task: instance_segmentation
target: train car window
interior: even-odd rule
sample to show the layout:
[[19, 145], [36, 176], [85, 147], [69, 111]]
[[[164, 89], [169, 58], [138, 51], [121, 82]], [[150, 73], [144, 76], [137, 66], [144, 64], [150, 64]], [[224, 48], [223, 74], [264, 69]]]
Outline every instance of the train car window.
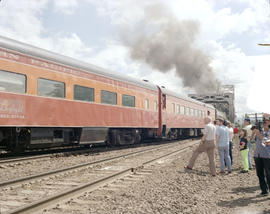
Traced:
[[17, 93], [25, 93], [26, 91], [26, 76], [22, 74], [15, 73], [7, 71], [0, 70], [0, 91], [12, 92]]
[[198, 110], [196, 108], [194, 111], [194, 116], [196, 116], [197, 118], [198, 114]]
[[122, 95], [122, 105], [124, 106], [131, 107], [135, 107], [135, 96], [126, 95]]
[[172, 113], [175, 113], [175, 103], [172, 103]]
[[103, 90], [101, 90], [101, 103], [108, 104], [117, 105], [117, 93], [107, 91]]
[[93, 102], [94, 100], [94, 89], [92, 88], [86, 87], [84, 86], [74, 85], [74, 100], [78, 100], [85, 101]]
[[186, 115], [189, 115], [190, 114], [190, 110], [187, 106], [186, 108]]
[[185, 114], [185, 107], [183, 106], [181, 106], [180, 112], [182, 115]]
[[158, 106], [157, 101], [154, 101], [154, 111], [158, 111]]
[[192, 109], [190, 109], [190, 115], [193, 116], [194, 116], [194, 110]]
[[179, 114], [180, 114], [180, 106], [181, 105], [177, 104], [176, 109], [176, 113]]
[[41, 96], [55, 97], [60, 98], [64, 98], [65, 96], [65, 84], [66, 83], [62, 82], [51, 80], [40, 78], [38, 78], [38, 95]]
[[149, 100], [147, 99], [145, 99], [145, 109], [149, 109]]

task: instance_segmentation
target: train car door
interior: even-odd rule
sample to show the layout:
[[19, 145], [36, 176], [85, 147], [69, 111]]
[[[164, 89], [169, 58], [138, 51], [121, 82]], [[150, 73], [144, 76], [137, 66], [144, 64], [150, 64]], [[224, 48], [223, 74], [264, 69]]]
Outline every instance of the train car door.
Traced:
[[166, 111], [166, 94], [162, 92], [161, 88], [158, 86], [157, 85], [158, 89], [158, 134], [160, 137], [165, 135], [166, 131], [166, 114], [162, 114]]

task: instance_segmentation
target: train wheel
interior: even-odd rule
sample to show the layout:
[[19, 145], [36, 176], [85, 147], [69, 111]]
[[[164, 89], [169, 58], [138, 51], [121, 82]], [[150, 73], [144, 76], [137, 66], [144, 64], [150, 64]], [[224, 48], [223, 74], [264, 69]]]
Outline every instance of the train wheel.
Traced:
[[174, 140], [177, 139], [177, 134], [178, 136], [177, 129], [171, 129], [168, 134], [168, 137], [166, 137], [170, 140]]
[[120, 145], [126, 145], [135, 144], [136, 140], [136, 136], [133, 134], [127, 131], [118, 131], [116, 136], [117, 144]]
[[110, 138], [109, 145], [113, 146], [118, 145], [127, 145], [136, 144], [141, 142], [141, 136], [139, 131], [137, 130], [124, 130], [118, 129], [120, 130], [113, 130], [110, 135]]
[[119, 131], [117, 137], [117, 141], [119, 145], [128, 145], [140, 143], [141, 139], [141, 137], [139, 131], [137, 130], [131, 129], [133, 130], [127, 130]]
[[26, 149], [30, 144], [31, 137], [30, 130], [31, 129], [24, 129], [22, 130], [21, 130], [18, 136], [19, 144], [20, 145], [24, 146]]
[[14, 141], [15, 143], [11, 145], [10, 150], [14, 153], [22, 153], [27, 149], [30, 144], [31, 137], [30, 130], [28, 129], [16, 129], [16, 133], [14, 137], [15, 138]]

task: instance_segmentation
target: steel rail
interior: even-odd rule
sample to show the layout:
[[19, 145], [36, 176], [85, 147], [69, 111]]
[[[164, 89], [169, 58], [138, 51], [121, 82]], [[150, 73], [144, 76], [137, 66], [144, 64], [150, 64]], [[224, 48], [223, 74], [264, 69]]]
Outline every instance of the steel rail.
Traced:
[[[39, 159], [44, 158], [53, 157], [60, 154], [66, 155], [64, 154], [74, 154], [82, 152], [89, 152], [88, 148], [75, 147], [73, 148], [70, 147], [70, 148], [66, 148], [62, 149], [62, 152], [60, 149], [54, 150], [40, 151], [39, 153], [47, 153], [45, 154], [40, 154], [40, 155], [37, 153], [36, 155], [35, 153], [31, 155], [31, 154], [27, 153], [23, 154], [26, 156], [19, 156], [3, 158], [0, 159], [0, 164], [14, 163], [23, 161]], [[48, 152], [52, 152], [50, 153], [48, 155]], [[67, 149], [70, 149], [70, 152], [69, 150]], [[35, 152], [37, 152], [36, 150]]]
[[52, 154], [50, 154], [46, 155], [34, 156], [29, 157], [13, 158], [9, 158], [0, 160], [0, 164], [14, 163], [23, 161], [32, 160], [39, 159], [43, 158], [52, 157]]
[[160, 156], [144, 162], [140, 164], [135, 167], [130, 167], [128, 168], [108, 176], [98, 179], [93, 182], [91, 182], [81, 185], [51, 196], [33, 203], [29, 204], [15, 210], [5, 213], [8, 214], [23, 214], [34, 213], [48, 207], [53, 205], [56, 203], [63, 202], [63, 201], [87, 191], [92, 191], [101, 186], [105, 184], [107, 184], [115, 180], [124, 176], [132, 173], [137, 170], [155, 162], [161, 159], [186, 151], [189, 147], [193, 146], [196, 142], [193, 143], [193, 144], [185, 146], [184, 148], [178, 149], [176, 151], [170, 152]]
[[[70, 151], [65, 151], [67, 148], [64, 148], [62, 152], [61, 150], [57, 150], [57, 152], [54, 151], [56, 150], [50, 150], [53, 152], [48, 154], [34, 155], [30, 155], [23, 157], [16, 157], [0, 158], [0, 165], [3, 164], [7, 164], [19, 162], [24, 161], [39, 159], [52, 157], [56, 156], [60, 154], [62, 155], [69, 154], [78, 154], [76, 153], [82, 154], [94, 152], [101, 152], [97, 150], [101, 148], [99, 147], [95, 147], [90, 150], [87, 148], [75, 147], [76, 150]], [[147, 146], [151, 146], [161, 144], [159, 143], [156, 142], [152, 143], [146, 143], [136, 144], [136, 147], [134, 144], [130, 145], [129, 146], [131, 146], [127, 148], [136, 148]], [[125, 145], [125, 146], [112, 149], [110, 150], [112, 151], [124, 149], [126, 149], [126, 146], [128, 146], [128, 145]], [[192, 139], [186, 139], [182, 141], [197, 139], [195, 138], [190, 138]], [[68, 148], [69, 149], [75, 149], [73, 148]], [[44, 151], [47, 152], [49, 151]]]
[[[40, 178], [38, 179], [42, 178], [65, 172], [70, 171], [77, 169], [86, 167], [97, 164], [103, 163], [114, 160], [129, 156], [135, 155], [141, 153], [157, 150], [165, 147], [169, 147], [172, 145], [165, 144], [167, 145], [157, 146], [159, 147], [150, 148], [138, 151], [120, 155], [112, 157], [94, 161], [89, 162], [81, 164], [78, 164], [73, 166], [55, 170], [50, 171], [43, 173], [38, 174], [24, 177], [16, 179], [0, 182], [0, 187], [3, 187], [12, 185], [16, 185], [21, 184], [21, 183], [26, 181], [29, 182], [35, 179]], [[181, 143], [183, 142], [182, 140]]]

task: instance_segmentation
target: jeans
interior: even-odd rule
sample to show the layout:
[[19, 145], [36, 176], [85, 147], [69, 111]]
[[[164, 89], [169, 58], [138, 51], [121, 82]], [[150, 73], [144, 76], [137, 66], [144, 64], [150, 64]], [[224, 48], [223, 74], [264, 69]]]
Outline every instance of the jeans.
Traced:
[[[229, 143], [229, 154], [231, 161], [231, 165], [233, 165], [233, 161], [232, 152], [233, 147], [232, 142], [231, 140]], [[226, 161], [224, 158], [225, 164], [226, 167], [227, 165], [226, 166]]]
[[233, 148], [232, 141], [230, 141], [229, 144], [229, 154], [231, 161], [231, 166], [233, 163], [232, 150]]
[[222, 170], [224, 173], [225, 169], [225, 161], [226, 163], [227, 168], [228, 166], [228, 171], [231, 171], [231, 160], [229, 156], [229, 145], [225, 147], [218, 147], [219, 156], [221, 168], [221, 172]]
[[249, 169], [252, 169], [253, 168], [252, 163], [251, 154], [250, 154], [252, 146], [252, 145], [250, 141], [249, 140], [247, 146], [249, 150], [248, 153], [248, 161]]
[[262, 158], [254, 157], [255, 164], [256, 168], [256, 172], [259, 179], [260, 186], [262, 193], [267, 193], [267, 192], [270, 188], [270, 158]]

